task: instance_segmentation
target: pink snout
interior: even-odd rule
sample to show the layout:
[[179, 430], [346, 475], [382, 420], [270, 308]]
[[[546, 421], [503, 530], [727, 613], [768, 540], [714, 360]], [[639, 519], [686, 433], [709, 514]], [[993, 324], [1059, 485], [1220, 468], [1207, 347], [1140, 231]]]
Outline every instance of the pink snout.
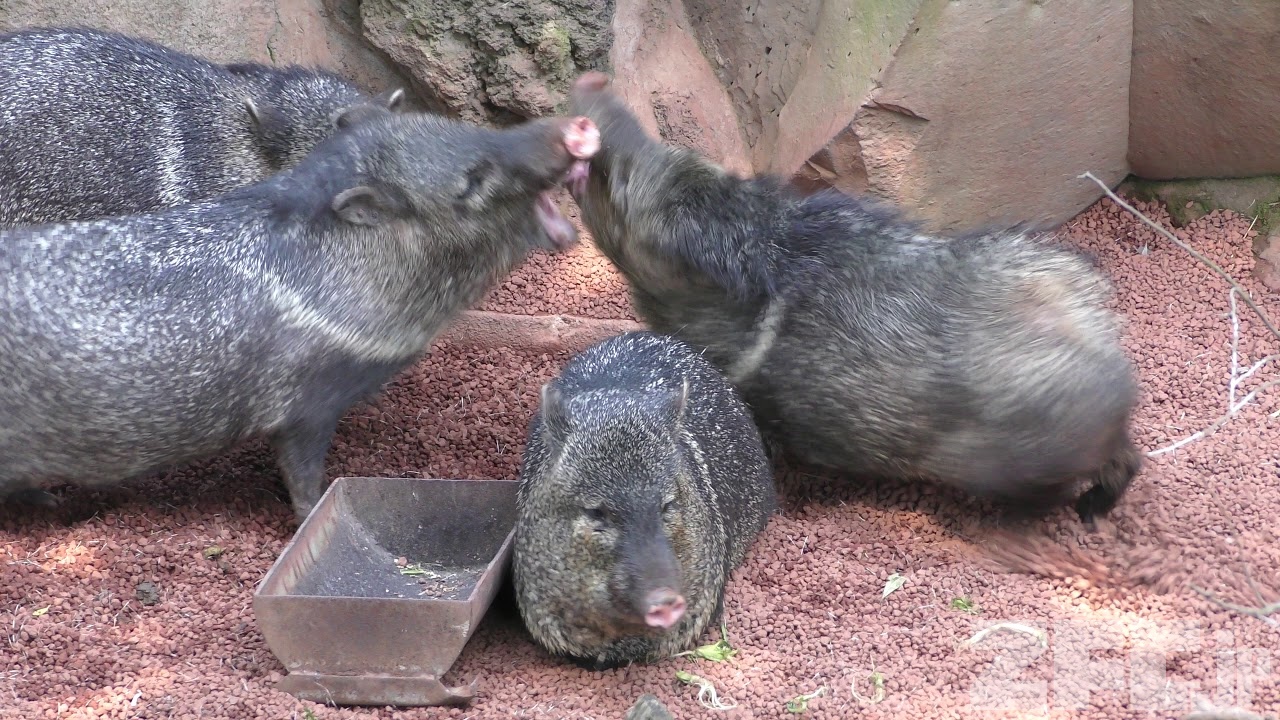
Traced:
[[682, 617], [686, 609], [686, 601], [680, 594], [668, 588], [662, 588], [649, 593], [646, 599], [647, 610], [645, 616], [646, 624], [651, 627], [666, 629], [673, 628]]

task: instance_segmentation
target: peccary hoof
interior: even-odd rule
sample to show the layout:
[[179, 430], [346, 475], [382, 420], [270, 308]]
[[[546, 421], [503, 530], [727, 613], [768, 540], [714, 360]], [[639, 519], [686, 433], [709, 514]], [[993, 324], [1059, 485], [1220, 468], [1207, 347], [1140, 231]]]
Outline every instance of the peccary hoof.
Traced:
[[39, 507], [51, 508], [56, 507], [62, 502], [60, 498], [45, 490], [38, 488], [28, 488], [16, 491], [6, 496], [5, 500], [10, 503]]
[[674, 720], [674, 717], [666, 707], [652, 694], [643, 694], [626, 714], [625, 720]]
[[1109, 497], [1105, 489], [1099, 486], [1095, 486], [1083, 493], [1077, 500], [1075, 509], [1083, 525], [1091, 532], [1097, 530], [1096, 516], [1106, 514], [1114, 503]]

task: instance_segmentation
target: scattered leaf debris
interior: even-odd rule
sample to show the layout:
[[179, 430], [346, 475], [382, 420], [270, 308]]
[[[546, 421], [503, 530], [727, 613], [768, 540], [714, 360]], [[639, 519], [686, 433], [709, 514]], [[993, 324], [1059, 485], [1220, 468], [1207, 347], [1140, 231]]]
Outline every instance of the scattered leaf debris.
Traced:
[[801, 714], [807, 711], [809, 701], [825, 695], [826, 689], [825, 685], [812, 693], [799, 695], [787, 701], [786, 706], [787, 711], [794, 714]]
[[890, 594], [903, 587], [906, 581], [905, 577], [896, 572], [889, 576], [884, 586], [882, 593], [882, 598], [886, 597]]

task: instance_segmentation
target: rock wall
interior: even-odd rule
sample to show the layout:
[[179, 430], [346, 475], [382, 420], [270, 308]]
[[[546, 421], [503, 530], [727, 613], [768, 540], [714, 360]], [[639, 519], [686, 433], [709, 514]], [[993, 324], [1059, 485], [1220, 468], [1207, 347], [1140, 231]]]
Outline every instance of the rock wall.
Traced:
[[502, 123], [554, 113], [563, 103], [569, 82], [584, 70], [601, 69], [612, 41], [608, 25], [613, 12], [613, 0], [530, 0], [496, 3], [485, 0], [364, 0], [358, 4], [366, 38], [411, 73], [423, 91], [448, 113], [473, 121]]
[[1129, 156], [1135, 175], [1154, 180], [1213, 177], [1244, 177], [1280, 173], [1280, 3], [1269, 0], [1219, 0], [1209, 3], [1192, 0], [1136, 0], [1134, 15], [1133, 68], [1131, 86]]
[[412, 90], [419, 106], [476, 121], [503, 124], [559, 111], [570, 79], [586, 69], [610, 69], [618, 88], [653, 134], [702, 151], [740, 173], [779, 172], [806, 188], [829, 187], [870, 192], [900, 206], [932, 229], [956, 231], [991, 224], [1057, 225], [1100, 197], [1099, 188], [1078, 176], [1088, 170], [1113, 186], [1132, 172], [1151, 179], [1280, 173], [1280, 3], [1264, 0], [1231, 0], [1210, 4], [1181, 0], [622, 0], [531, 0], [519, 4], [477, 0], [59, 0], [0, 1], [0, 29], [46, 24], [88, 24], [140, 34], [208, 57], [325, 65], [378, 92], [395, 84]]
[[[797, 173], [803, 183], [869, 191], [897, 203], [934, 230], [959, 231], [984, 225], [1019, 223], [1053, 227], [1073, 217], [1099, 197], [1098, 186], [1077, 176], [1089, 170], [1112, 186], [1127, 176], [1128, 88], [1132, 9], [1130, 0], [1056, 0], [1052, 2], [992, 0], [892, 2], [893, 11], [877, 12], [874, 23], [862, 18], [863, 33], [845, 34], [814, 46], [837, 56], [846, 47], [844, 65], [826, 59], [812, 63], [806, 94], [794, 93], [782, 113], [784, 140], [775, 145], [767, 170]], [[845, 0], [846, 15], [881, 4]], [[793, 105], [805, 120], [786, 127], [787, 112]], [[849, 62], [860, 50], [866, 59], [857, 65]], [[801, 157], [819, 142], [813, 155]]]

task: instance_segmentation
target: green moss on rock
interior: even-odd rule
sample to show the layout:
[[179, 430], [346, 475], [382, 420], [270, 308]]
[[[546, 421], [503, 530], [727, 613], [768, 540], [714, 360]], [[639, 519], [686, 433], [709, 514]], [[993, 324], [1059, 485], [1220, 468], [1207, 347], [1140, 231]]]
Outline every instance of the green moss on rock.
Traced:
[[588, 70], [607, 69], [607, 55], [612, 43], [613, 0], [531, 0], [495, 3], [487, 0], [362, 0], [360, 10], [365, 36], [414, 78], [419, 88], [441, 107], [467, 119], [500, 124], [554, 113], [563, 109], [571, 79]]
[[574, 64], [571, 54], [572, 46], [571, 38], [568, 32], [553, 20], [549, 20], [543, 26], [541, 35], [535, 49], [535, 59], [542, 70], [556, 80], [566, 80], [571, 76]]
[[1254, 226], [1261, 236], [1280, 227], [1280, 176], [1261, 176], [1248, 178], [1224, 179], [1211, 178], [1169, 181], [1154, 181], [1131, 176], [1120, 187], [1120, 192], [1143, 201], [1163, 203], [1168, 209], [1172, 223], [1177, 227], [1182, 227], [1216, 210], [1229, 210], [1254, 220]]

